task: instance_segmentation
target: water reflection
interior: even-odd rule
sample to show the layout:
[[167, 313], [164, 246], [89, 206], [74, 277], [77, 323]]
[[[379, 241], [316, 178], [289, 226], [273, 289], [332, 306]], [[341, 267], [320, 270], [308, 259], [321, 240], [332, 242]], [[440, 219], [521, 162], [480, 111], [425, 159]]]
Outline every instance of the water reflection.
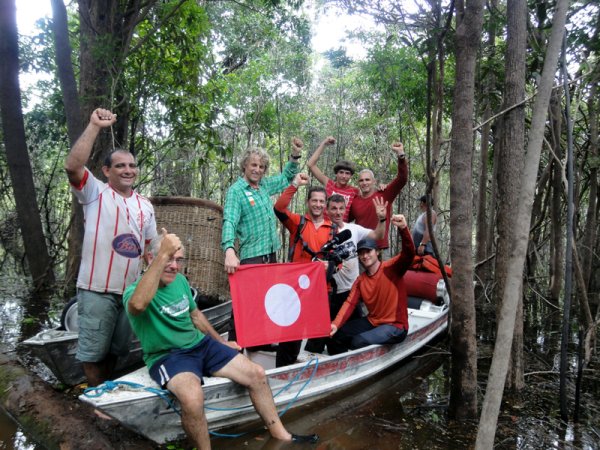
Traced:
[[[22, 339], [22, 329], [23, 321], [27, 316], [24, 311], [23, 304], [29, 288], [24, 284], [18, 281], [5, 279], [2, 284], [3, 286], [0, 292], [0, 326], [1, 348], [4, 353], [12, 352], [16, 349], [17, 345]], [[0, 406], [0, 450], [35, 450], [44, 448], [39, 446], [30, 438], [25, 435], [23, 431], [9, 416], [5, 414], [4, 410]]]
[[[283, 417], [286, 427], [296, 433], [316, 433], [320, 434], [319, 450], [332, 449], [348, 449], [434, 448], [465, 449], [468, 441], [459, 440], [451, 447], [435, 423], [436, 419], [441, 423], [445, 414], [445, 405], [448, 391], [447, 378], [447, 354], [444, 347], [432, 349], [402, 365], [355, 387], [332, 395], [303, 407], [295, 408]], [[213, 450], [242, 448], [249, 449], [290, 449], [298, 447], [272, 440], [263, 432], [252, 431], [239, 438], [212, 438]], [[257, 423], [243, 428], [226, 430], [233, 434], [256, 429]], [[428, 425], [424, 418], [434, 425]]]
[[24, 434], [20, 427], [18, 427], [12, 419], [4, 414], [3, 410], [0, 408], [0, 450], [38, 450], [44, 448], [39, 446]]

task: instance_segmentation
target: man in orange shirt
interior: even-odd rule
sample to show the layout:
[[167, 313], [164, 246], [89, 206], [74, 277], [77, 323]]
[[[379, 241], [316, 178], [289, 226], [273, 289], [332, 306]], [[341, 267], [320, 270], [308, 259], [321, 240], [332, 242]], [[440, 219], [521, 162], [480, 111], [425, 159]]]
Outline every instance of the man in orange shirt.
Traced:
[[[368, 237], [361, 240], [357, 246], [359, 260], [365, 270], [356, 280], [348, 297], [331, 325], [332, 341], [328, 348], [331, 355], [374, 344], [389, 344], [401, 342], [406, 337], [408, 330], [407, 296], [403, 276], [411, 264], [415, 254], [415, 248], [404, 215], [394, 215], [391, 220], [392, 225], [398, 228], [402, 243], [402, 250], [400, 254], [385, 262], [379, 260], [376, 240]], [[368, 316], [356, 319], [348, 320], [354, 310], [362, 299], [368, 311]]]
[[[336, 233], [336, 228], [324, 214], [326, 203], [326, 193], [324, 188], [320, 186], [313, 186], [308, 191], [308, 197], [306, 201], [306, 213], [302, 215], [291, 212], [288, 207], [299, 186], [307, 185], [309, 181], [307, 174], [297, 174], [290, 186], [286, 188], [274, 206], [276, 216], [290, 232], [290, 250], [288, 261], [293, 262], [310, 262], [323, 245], [331, 239]], [[279, 367], [291, 364], [295, 362], [300, 351], [301, 341], [279, 342], [276, 358], [276, 366]]]
[[[300, 186], [305, 186], [310, 182], [307, 174], [297, 174], [292, 183], [282, 194], [274, 205], [275, 214], [290, 233], [290, 253], [288, 257], [288, 262], [310, 262], [323, 245], [335, 235], [335, 228], [330, 219], [325, 216], [326, 200], [326, 193], [324, 188], [320, 186], [309, 187], [306, 203], [306, 213], [302, 215], [291, 212], [288, 207], [293, 197]], [[300, 228], [300, 234], [297, 233]]]

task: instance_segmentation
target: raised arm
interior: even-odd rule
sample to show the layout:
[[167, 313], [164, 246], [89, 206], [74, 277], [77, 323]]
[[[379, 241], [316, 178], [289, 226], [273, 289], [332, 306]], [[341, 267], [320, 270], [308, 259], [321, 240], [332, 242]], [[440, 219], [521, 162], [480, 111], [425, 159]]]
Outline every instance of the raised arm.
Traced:
[[108, 127], [112, 125], [116, 122], [117, 116], [110, 111], [105, 109], [98, 108], [92, 112], [89, 123], [83, 133], [74, 144], [65, 161], [65, 169], [70, 183], [74, 185], [79, 185], [84, 177], [85, 171], [85, 166], [90, 156], [95, 141], [102, 128]]
[[391, 147], [398, 157], [398, 168], [396, 177], [384, 188], [382, 194], [387, 201], [392, 202], [398, 195], [406, 183], [408, 178], [408, 166], [404, 150], [403, 144], [399, 142], [394, 142]]
[[261, 182], [261, 188], [271, 196], [281, 193], [288, 185], [292, 183], [299, 170], [299, 165], [298, 161], [301, 156], [301, 151], [304, 145], [302, 141], [295, 136], [292, 140], [292, 148], [289, 160], [285, 165], [281, 173], [276, 175], [263, 178]]
[[285, 189], [274, 205], [274, 209], [279, 219], [283, 220], [279, 214], [287, 216], [289, 212], [288, 208], [291, 201], [300, 186], [304, 186], [308, 184], [309, 180], [309, 176], [303, 173], [298, 173], [295, 177], [289, 187]]
[[131, 298], [127, 304], [128, 312], [133, 315], [138, 315], [145, 311], [157, 292], [162, 274], [165, 269], [173, 259], [176, 252], [181, 249], [181, 240], [174, 234], [169, 234], [164, 228], [161, 230], [162, 240], [158, 253], [154, 256], [147, 254], [150, 259], [150, 265], [139, 281], [133, 293]]
[[415, 255], [415, 246], [404, 215], [399, 214], [397, 215], [393, 215], [391, 219], [391, 224], [397, 228], [401, 237], [402, 248], [400, 256], [396, 262], [396, 270], [400, 272], [400, 275], [404, 274], [411, 264]]
[[377, 227], [369, 232], [368, 237], [376, 240], [382, 240], [385, 234], [386, 222], [387, 210], [388, 202], [379, 197], [373, 198], [373, 203], [378, 219], [379, 219]]
[[313, 154], [307, 162], [307, 166], [311, 173], [316, 177], [319, 182], [325, 186], [330, 179], [317, 167], [317, 163], [326, 146], [330, 146], [335, 144], [336, 140], [330, 136], [321, 142]]

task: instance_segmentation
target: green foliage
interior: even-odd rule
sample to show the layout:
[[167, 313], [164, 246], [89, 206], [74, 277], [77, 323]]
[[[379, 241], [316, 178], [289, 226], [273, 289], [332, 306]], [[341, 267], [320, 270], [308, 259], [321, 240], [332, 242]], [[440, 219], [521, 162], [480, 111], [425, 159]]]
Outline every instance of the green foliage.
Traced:
[[419, 56], [412, 48], [394, 46], [389, 43], [384, 46], [375, 46], [370, 52], [368, 61], [362, 63], [362, 69], [369, 85], [375, 93], [381, 96], [382, 107], [386, 108], [386, 113], [393, 115], [400, 111], [404, 111], [422, 119], [425, 115], [426, 99], [423, 93], [423, 88], [426, 84], [427, 76], [424, 65]]

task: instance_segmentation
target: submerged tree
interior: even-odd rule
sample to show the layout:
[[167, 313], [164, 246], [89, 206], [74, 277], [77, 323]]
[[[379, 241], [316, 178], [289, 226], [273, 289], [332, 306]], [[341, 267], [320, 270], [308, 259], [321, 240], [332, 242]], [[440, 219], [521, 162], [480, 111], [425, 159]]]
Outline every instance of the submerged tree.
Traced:
[[451, 311], [450, 336], [451, 342], [451, 388], [449, 409], [451, 417], [458, 419], [471, 419], [477, 416], [477, 348], [475, 336], [475, 303], [473, 286], [472, 235], [472, 191], [471, 187], [473, 144], [473, 120], [475, 89], [475, 68], [483, 21], [483, 0], [474, 0], [463, 3], [459, 2], [456, 6], [456, 77], [454, 89], [452, 124], [452, 144], [450, 162], [450, 179], [451, 205], [450, 220], [452, 239], [450, 249], [452, 261], [455, 267], [451, 283], [454, 302]]
[[3, 62], [0, 66], [0, 106], [5, 153], [13, 188], [13, 194], [28, 263], [35, 289], [40, 291], [49, 289], [54, 282], [53, 264], [49, 255], [41, 220], [31, 166], [27, 147], [21, 101], [21, 93], [19, 85], [19, 70], [18, 41], [16, 21], [16, 6], [14, 0], [0, 0], [0, 58]]
[[521, 290], [523, 270], [527, 249], [533, 201], [548, 108], [564, 31], [568, 0], [559, 0], [553, 18], [552, 28], [543, 69], [533, 111], [531, 124], [528, 135], [528, 142], [524, 168], [521, 173], [520, 194], [516, 214], [513, 221], [512, 250], [510, 256], [498, 324], [498, 328], [493, 358], [480, 420], [476, 445], [478, 449], [492, 449], [493, 445], [499, 410], [505, 383], [512, 346], [516, 312]]

